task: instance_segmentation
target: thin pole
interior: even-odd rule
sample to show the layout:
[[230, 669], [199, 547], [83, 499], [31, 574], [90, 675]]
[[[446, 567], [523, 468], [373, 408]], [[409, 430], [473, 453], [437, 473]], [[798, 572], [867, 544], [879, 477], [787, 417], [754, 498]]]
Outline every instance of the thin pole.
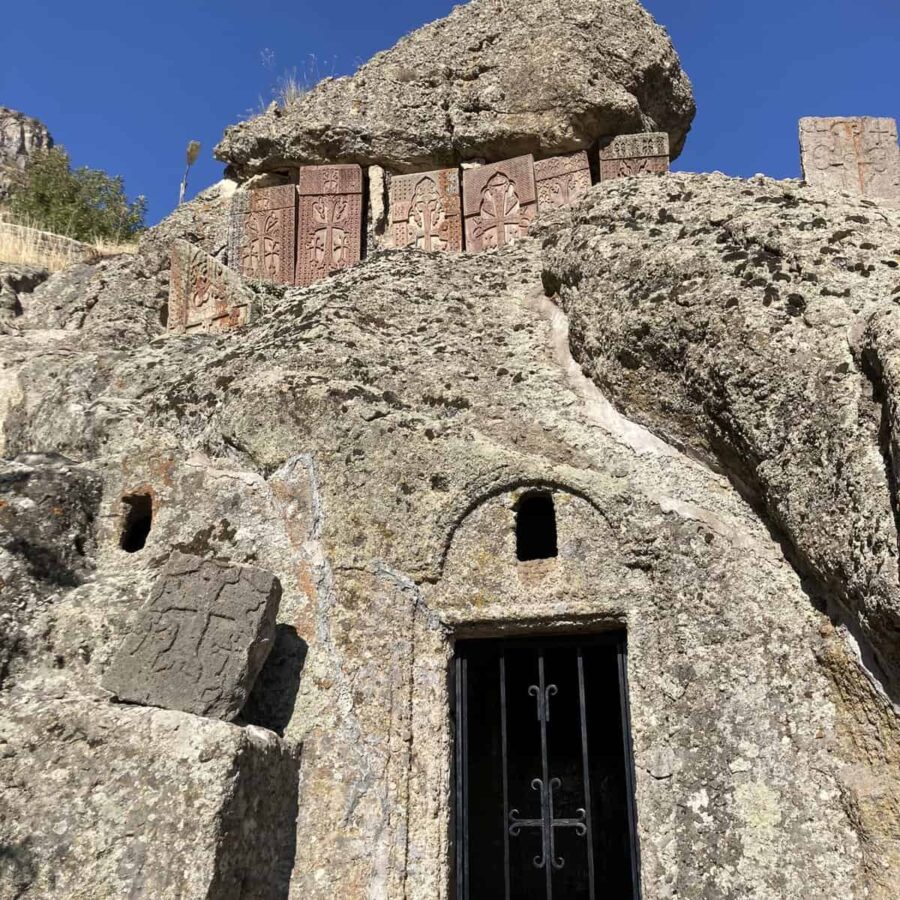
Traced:
[[499, 665], [501, 717], [502, 780], [503, 800], [504, 869], [505, 889], [505, 900], [510, 900], [511, 894], [511, 886], [509, 828], [508, 764], [507, 709], [505, 651], [501, 651]]
[[626, 803], [630, 836], [630, 857], [634, 900], [641, 900], [640, 867], [640, 856], [636, 816], [636, 802], [635, 779], [633, 764], [633, 752], [629, 708], [629, 697], [627, 671], [627, 646], [624, 638], [619, 641], [617, 649], [621, 720], [625, 769], [626, 790], [627, 794]]
[[590, 780], [590, 770], [587, 723], [587, 714], [583, 651], [580, 645], [577, 650], [577, 658], [579, 693], [584, 792], [585, 798], [585, 818], [587, 833], [589, 900], [595, 900], [595, 881], [593, 831], [592, 824], [592, 804]]
[[547, 900], [552, 900], [552, 875], [553, 869], [552, 850], [550, 838], [553, 826], [549, 801], [550, 782], [547, 731], [547, 697], [545, 679], [545, 661], [543, 647], [539, 651], [539, 698], [538, 703], [540, 715], [542, 766], [542, 795], [541, 810], [543, 822], [542, 833], [543, 850], [546, 878], [546, 894]]

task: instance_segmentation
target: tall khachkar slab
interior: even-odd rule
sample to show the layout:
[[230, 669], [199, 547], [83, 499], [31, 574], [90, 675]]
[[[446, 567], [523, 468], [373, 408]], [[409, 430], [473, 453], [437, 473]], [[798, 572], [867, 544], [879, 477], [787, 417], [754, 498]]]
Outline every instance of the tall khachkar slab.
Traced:
[[533, 157], [530, 155], [463, 171], [463, 205], [467, 250], [474, 251], [502, 247], [527, 233], [536, 216], [537, 200]]
[[294, 284], [294, 276], [297, 212], [296, 190], [292, 184], [237, 193], [233, 198], [229, 238], [229, 265], [245, 277], [282, 284]]
[[537, 189], [539, 211], [543, 212], [571, 205], [587, 193], [592, 184], [588, 154], [583, 152], [541, 160], [535, 163], [535, 177]]
[[150, 597], [130, 635], [124, 640], [103, 680], [103, 686], [123, 701], [171, 709], [214, 718], [232, 719], [240, 712], [275, 640], [275, 622], [281, 595], [280, 583], [272, 574], [256, 568], [225, 564], [175, 552], [155, 584]]
[[255, 319], [257, 313], [255, 293], [246, 286], [238, 275], [196, 246], [178, 238], [172, 244], [170, 285], [167, 328], [174, 332], [223, 332], [249, 324]]
[[462, 221], [459, 173], [456, 168], [416, 174], [392, 176], [390, 194], [391, 235], [393, 246], [398, 248], [411, 247], [427, 251], [438, 250], [460, 251], [462, 247]]
[[361, 257], [363, 177], [361, 167], [355, 165], [308, 166], [299, 170], [298, 192], [300, 197], [296, 272], [296, 285], [307, 285], [358, 262]]
[[601, 182], [631, 176], [666, 174], [669, 170], [670, 153], [668, 133], [640, 133], [636, 134], [618, 136], [607, 146], [600, 150], [600, 174]]
[[828, 188], [867, 197], [900, 200], [900, 153], [896, 120], [888, 118], [808, 118], [800, 119], [801, 155], [804, 177], [809, 185]]

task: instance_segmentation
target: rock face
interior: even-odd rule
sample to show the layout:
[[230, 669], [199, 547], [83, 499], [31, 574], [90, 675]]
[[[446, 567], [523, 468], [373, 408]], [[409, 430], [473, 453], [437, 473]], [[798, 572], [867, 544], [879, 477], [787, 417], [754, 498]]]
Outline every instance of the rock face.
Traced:
[[269, 573], [250, 567], [230, 566], [176, 552], [157, 581], [149, 601], [116, 656], [102, 684], [123, 701], [193, 713], [197, 715], [231, 720], [240, 712], [274, 643], [275, 623], [281, 591], [278, 581]]
[[41, 149], [48, 149], [53, 146], [53, 140], [46, 126], [41, 122], [14, 110], [0, 106], [0, 202], [6, 197], [12, 180], [17, 172], [23, 169], [30, 155]]
[[272, 108], [262, 116], [228, 129], [215, 154], [240, 178], [287, 165], [340, 162], [382, 166], [393, 172], [424, 170], [477, 158], [495, 161], [531, 153], [543, 157], [589, 148], [603, 137], [638, 131], [668, 131], [673, 157], [679, 154], [695, 113], [691, 85], [666, 34], [636, 0], [527, 0], [511, 3], [500, 0], [472, 0], [443, 19], [420, 29], [362, 67], [353, 78], [327, 79], [285, 109]]
[[31, 643], [24, 629], [37, 612], [49, 607], [64, 594], [83, 583], [91, 574], [94, 545], [93, 534], [100, 498], [100, 481], [89, 466], [79, 465], [59, 455], [36, 455], [23, 456], [18, 462], [0, 461], [0, 619], [0, 688], [14, 660], [27, 657]]
[[[61, 897], [83, 900], [105, 897], [228, 898], [284, 896], [290, 873], [297, 790], [297, 760], [273, 734], [167, 711], [111, 707], [103, 701], [63, 700], [44, 695], [39, 707], [14, 695], [0, 709], [0, 895], [5, 900], [17, 897]], [[257, 831], [257, 842], [247, 842], [246, 831]]]
[[[891, 347], [896, 214], [789, 183], [681, 175], [597, 184], [576, 208], [548, 216], [537, 234], [497, 252], [475, 255], [389, 251], [313, 287], [277, 289], [259, 322], [224, 335], [167, 336], [152, 308], [167, 281], [160, 246], [181, 233], [215, 255], [222, 233], [215, 199], [200, 199], [148, 237], [135, 259], [77, 274], [92, 300], [77, 303], [76, 275], [56, 275], [24, 301], [20, 335], [4, 339], [15, 387], [3, 423], [8, 458], [36, 450], [63, 454], [96, 474], [102, 492], [87, 546], [92, 577], [23, 608], [19, 627], [31, 651], [10, 668], [0, 710], [17, 728], [53, 735], [46, 752], [58, 779], [73, 786], [85, 836], [62, 855], [47, 807], [46, 765], [24, 765], [44, 750], [18, 736], [0, 743], [3, 844], [14, 848], [18, 897], [52, 898], [52, 884], [96, 883], [95, 898], [134, 893], [158, 870], [163, 895], [257, 898], [443, 897], [452, 881], [452, 732], [447, 670], [458, 637], [626, 630], [643, 896], [892, 899], [900, 872], [898, 720], [876, 679], [891, 691], [896, 532], [885, 458], [891, 458], [897, 354]], [[278, 732], [252, 771], [272, 780], [247, 792], [229, 852], [212, 835], [245, 763], [224, 771], [255, 732], [189, 715], [110, 706], [99, 689], [117, 646], [136, 626], [143, 597], [174, 551], [272, 571], [283, 586], [276, 643], [242, 719]], [[557, 558], [522, 563], [516, 554], [516, 510], [523, 495], [537, 488], [553, 497], [558, 535]], [[219, 894], [206, 892], [219, 859], [251, 860], [296, 839], [291, 878]], [[122, 774], [150, 804], [157, 780], [169, 786], [160, 819], [129, 832], [128, 793], [113, 789], [100, 816], [84, 783]], [[122, 551], [122, 496], [139, 492], [154, 496], [153, 525], [142, 550]], [[68, 709], [91, 744], [101, 723], [116, 722], [102, 737], [101, 773], [47, 718]], [[178, 723], [179, 738], [163, 737], [145, 776], [117, 761], [152, 753], [146, 741], [134, 743], [138, 723]], [[180, 802], [197, 796], [199, 826], [179, 849]], [[174, 767], [182, 747], [220, 735], [225, 743]], [[280, 766], [303, 744], [298, 782]], [[122, 862], [110, 875], [107, 835]], [[177, 870], [197, 879], [189, 885], [164, 880]], [[281, 873], [275, 849], [265, 870]]]
[[598, 191], [571, 216], [570, 227], [547, 238], [546, 277], [571, 319], [573, 353], [590, 376], [625, 412], [674, 443], [705, 455], [729, 472], [752, 502], [761, 504], [776, 532], [787, 542], [812, 591], [836, 614], [843, 609], [868, 662], [897, 697], [900, 690], [900, 584], [898, 580], [897, 485], [900, 433], [896, 432], [898, 299], [900, 295], [900, 214], [868, 202], [764, 180], [748, 184], [713, 176], [701, 179], [674, 176], [645, 185], [630, 181]]

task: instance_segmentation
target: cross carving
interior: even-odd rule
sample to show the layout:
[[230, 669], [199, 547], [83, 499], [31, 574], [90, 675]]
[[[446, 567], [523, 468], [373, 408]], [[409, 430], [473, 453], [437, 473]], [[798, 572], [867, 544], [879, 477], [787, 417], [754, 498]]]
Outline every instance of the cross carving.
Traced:
[[408, 224], [411, 236], [416, 246], [427, 251], [445, 249], [447, 242], [443, 234], [446, 221], [445, 211], [435, 184], [431, 179], [425, 178], [417, 185], [409, 215]]
[[522, 208], [515, 183], [503, 173], [498, 173], [492, 177], [483, 190], [479, 218], [475, 233], [477, 237], [483, 237], [484, 247], [502, 247], [526, 231], [530, 225], [533, 217], [532, 211]]
[[309, 248], [312, 252], [315, 265], [319, 268], [343, 265], [346, 261], [347, 241], [347, 233], [344, 227], [347, 223], [347, 204], [344, 199], [321, 199], [313, 205], [315, 230], [310, 239]]

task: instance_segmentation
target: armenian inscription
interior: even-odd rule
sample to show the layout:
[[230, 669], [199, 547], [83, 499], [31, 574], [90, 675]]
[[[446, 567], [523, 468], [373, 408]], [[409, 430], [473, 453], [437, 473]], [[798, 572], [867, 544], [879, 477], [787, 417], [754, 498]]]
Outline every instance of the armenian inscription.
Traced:
[[808, 184], [847, 192], [866, 197], [900, 200], [900, 153], [896, 120], [888, 118], [822, 118], [808, 117], [800, 120], [801, 158], [805, 180]]
[[255, 568], [207, 560], [175, 552], [155, 584], [149, 600], [130, 633], [123, 642], [103, 680], [103, 686], [123, 701], [183, 711], [197, 715], [232, 720], [241, 710], [275, 640], [275, 623], [281, 595], [280, 583], [271, 573]]
[[237, 193], [233, 201], [229, 243], [229, 258], [232, 268], [248, 278], [293, 285], [296, 231], [296, 191], [292, 184]]
[[307, 285], [358, 262], [361, 256], [363, 179], [361, 167], [355, 165], [306, 166], [299, 170], [298, 192], [300, 197], [296, 273], [296, 285]]
[[600, 172], [601, 182], [619, 178], [646, 175], [662, 175], [669, 171], [670, 148], [668, 134], [664, 133], [641, 133], [619, 136], [600, 151]]
[[586, 151], [542, 160], [535, 162], [535, 177], [537, 189], [539, 211], [543, 212], [562, 207], [570, 206], [587, 193], [591, 186], [591, 177], [589, 160]]
[[466, 234], [466, 248], [475, 252], [491, 248], [498, 248], [526, 235], [536, 216], [537, 202], [533, 157], [529, 155], [510, 160], [463, 171], [463, 205]]
[[199, 248], [183, 240], [175, 240], [172, 244], [170, 285], [167, 328], [173, 332], [223, 332], [252, 323], [256, 314], [255, 295], [236, 274]]
[[411, 247], [428, 251], [461, 251], [462, 245], [461, 203], [459, 173], [456, 168], [409, 175], [392, 176], [390, 191], [390, 208], [393, 245], [398, 248]]

